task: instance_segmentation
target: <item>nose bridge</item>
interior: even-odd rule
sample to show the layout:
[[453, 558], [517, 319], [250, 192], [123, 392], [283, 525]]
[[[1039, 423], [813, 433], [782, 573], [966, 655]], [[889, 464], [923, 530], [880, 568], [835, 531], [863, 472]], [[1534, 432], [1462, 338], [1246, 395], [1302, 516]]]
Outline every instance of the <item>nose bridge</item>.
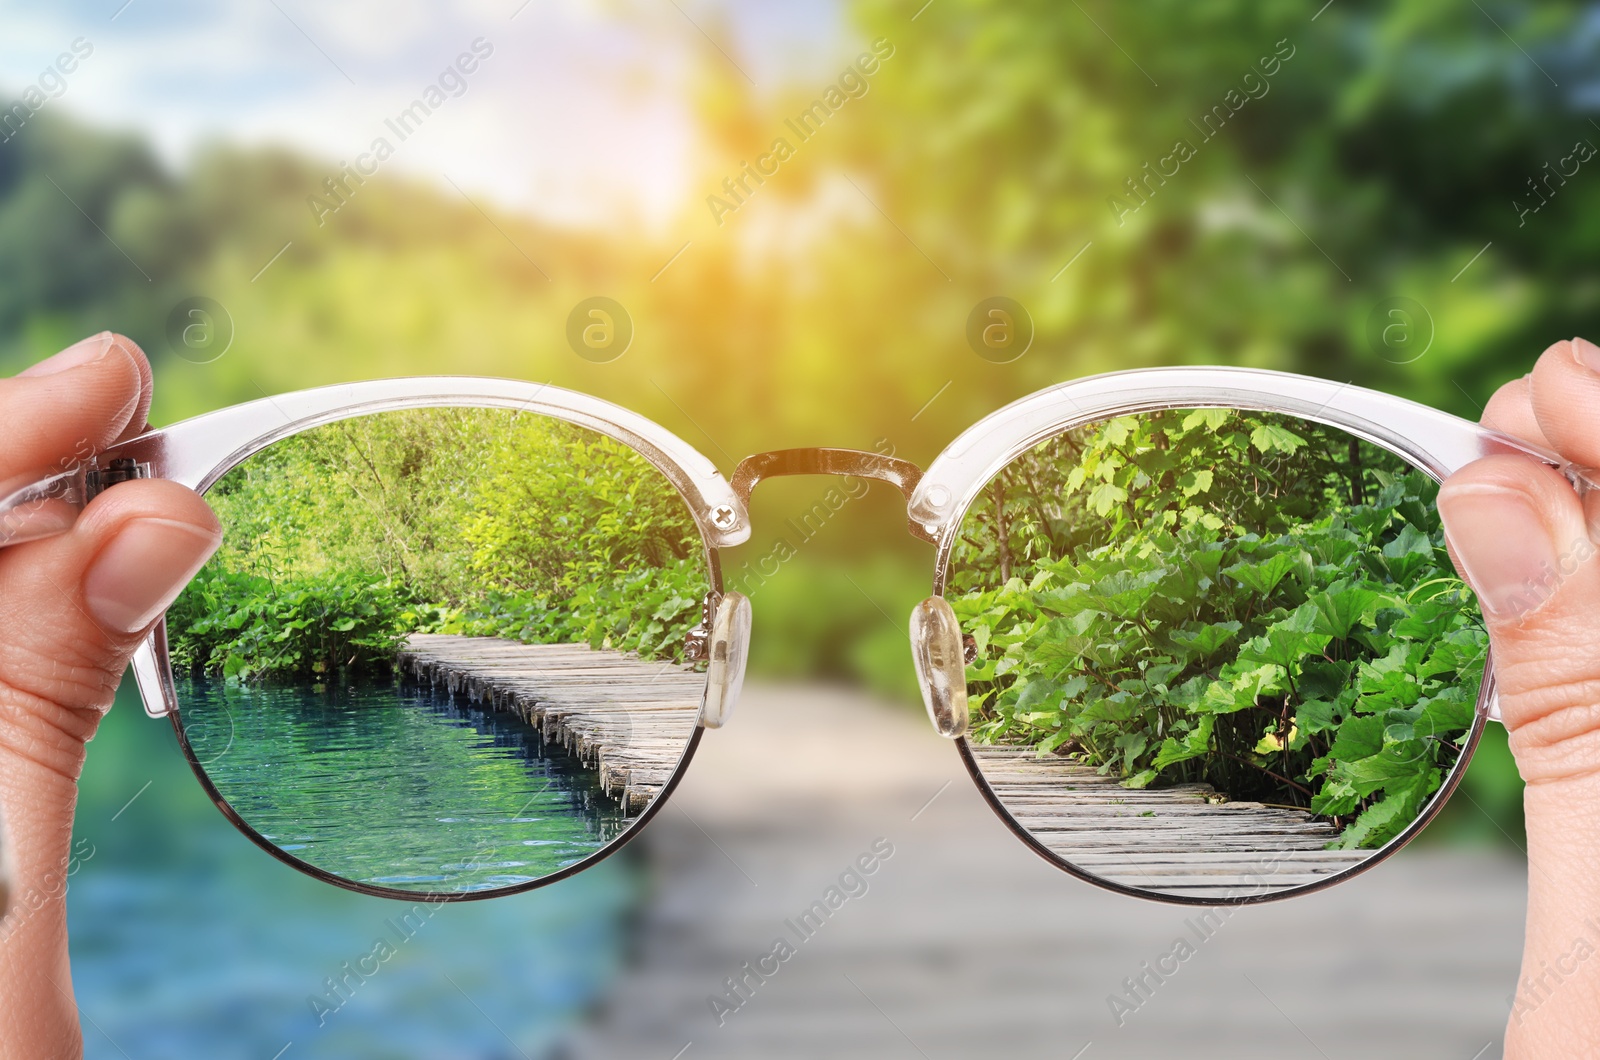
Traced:
[[[754, 487], [763, 479], [789, 476], [810, 475], [853, 476], [887, 482], [899, 489], [909, 503], [923, 472], [914, 463], [883, 454], [856, 450], [829, 448], [798, 448], [765, 452], [747, 457], [739, 463], [731, 481], [732, 488], [747, 511]], [[914, 537], [936, 544], [938, 540], [911, 518], [908, 511], [908, 529]]]

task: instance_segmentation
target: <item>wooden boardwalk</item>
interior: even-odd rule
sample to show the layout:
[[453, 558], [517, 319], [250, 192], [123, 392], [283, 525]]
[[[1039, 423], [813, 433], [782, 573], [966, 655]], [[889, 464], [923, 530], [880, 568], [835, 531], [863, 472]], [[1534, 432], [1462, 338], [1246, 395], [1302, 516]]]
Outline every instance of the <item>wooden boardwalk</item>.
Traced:
[[[779, 687], [755, 682], [726, 729], [707, 733], [683, 782], [631, 851], [647, 855], [653, 885], [632, 937], [632, 961], [589, 1022], [550, 1056], [571, 1060], [1061, 1060], [1406, 1058], [1410, 1060], [1497, 1060], [1521, 953], [1526, 868], [1500, 851], [1412, 849], [1345, 884], [1300, 899], [1221, 911], [1150, 903], [1098, 890], [1046, 863], [1016, 839], [987, 807], [950, 744], [935, 735], [919, 707], [889, 705], [857, 692], [818, 686]], [[787, 924], [818, 901], [880, 836], [895, 850], [812, 939], [796, 943]], [[734, 1012], [720, 1019], [707, 1000], [728, 995], [727, 978], [746, 976], [781, 936], [798, 950]], [[1107, 1001], [1170, 952], [1181, 936], [1199, 951], [1121, 1019]]]
[[[1023, 826], [1059, 856], [1084, 870], [1125, 885], [1181, 895], [1218, 898], [1300, 886], [1361, 862], [1366, 852], [1325, 850], [1336, 830], [1306, 813], [1247, 802], [1217, 803], [1209, 785], [1184, 785], [1158, 790], [1129, 790], [1087, 766], [1061, 758], [1038, 759], [1029, 748], [972, 747], [986, 779]], [[538, 727], [542, 735], [597, 771], [602, 787], [633, 816], [654, 799], [670, 777], [695, 726], [706, 677], [679, 664], [647, 662], [621, 652], [595, 651], [584, 645], [532, 645], [496, 638], [415, 634], [398, 657], [401, 671], [408, 678], [517, 715]]]
[[1155, 790], [1128, 789], [1087, 765], [1058, 757], [1039, 759], [1031, 748], [972, 746], [972, 752], [986, 780], [1021, 825], [1057, 855], [1081, 869], [1120, 884], [1171, 894], [1207, 898], [1237, 897], [1303, 886], [1363, 862], [1371, 852], [1325, 849], [1338, 829], [1306, 812], [1243, 801], [1219, 801], [1211, 785], [1187, 784]]
[[681, 664], [645, 661], [621, 652], [592, 650], [584, 644], [533, 645], [497, 638], [414, 633], [397, 659], [403, 676], [479, 703], [512, 712], [539, 728], [544, 739], [561, 746], [598, 772], [601, 785], [632, 816], [642, 811], [662, 789], [676, 767], [695, 728], [706, 678]]

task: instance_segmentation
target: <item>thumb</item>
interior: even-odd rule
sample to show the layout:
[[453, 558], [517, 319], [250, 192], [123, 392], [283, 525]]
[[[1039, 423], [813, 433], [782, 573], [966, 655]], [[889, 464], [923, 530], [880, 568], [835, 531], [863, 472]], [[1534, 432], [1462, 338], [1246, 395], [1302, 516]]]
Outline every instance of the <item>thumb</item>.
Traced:
[[221, 535], [214, 517], [199, 496], [171, 482], [143, 481], [118, 485], [95, 499], [66, 534], [0, 551], [0, 816], [12, 874], [10, 910], [0, 924], [0, 1059], [79, 1056], [80, 1039], [68, 968], [65, 905], [67, 878], [88, 851], [71, 848], [73, 814], [85, 746], [110, 702], [132, 651], [218, 544]]
[[1495, 456], [1475, 462], [1451, 477], [1440, 490], [1438, 505], [1451, 551], [1462, 574], [1476, 590], [1491, 637], [1500, 708], [1523, 779], [1531, 785], [1600, 775], [1600, 609], [1600, 562], [1586, 522], [1583, 503], [1569, 482], [1552, 468], [1521, 456]]

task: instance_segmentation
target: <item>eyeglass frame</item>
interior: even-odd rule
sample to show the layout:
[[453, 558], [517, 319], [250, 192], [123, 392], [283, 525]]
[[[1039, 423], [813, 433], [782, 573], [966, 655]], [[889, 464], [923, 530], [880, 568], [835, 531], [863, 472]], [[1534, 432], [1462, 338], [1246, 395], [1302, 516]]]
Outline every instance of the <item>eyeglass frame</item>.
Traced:
[[[403, 900], [460, 901], [498, 897], [547, 886], [593, 866], [630, 842], [664, 805], [682, 779], [706, 729], [722, 727], [739, 693], [749, 629], [749, 602], [723, 587], [719, 550], [749, 541], [751, 492], [763, 479], [793, 475], [853, 476], [889, 482], [905, 495], [909, 533], [936, 548], [932, 595], [918, 609], [937, 609], [937, 615], [913, 613], [911, 650], [935, 730], [954, 741], [968, 772], [996, 815], [1039, 856], [1081, 880], [1129, 896], [1183, 905], [1244, 905], [1313, 893], [1367, 871], [1397, 852], [1434, 818], [1459, 783], [1488, 720], [1499, 720], [1492, 657], [1487, 658], [1472, 728], [1454, 767], [1417, 818], [1369, 858], [1312, 882], [1274, 892], [1228, 896], [1185, 896], [1134, 888], [1085, 871], [1052, 851], [1017, 822], [984, 778], [965, 738], [965, 686], [959, 688], [959, 703], [936, 703], [941, 651], [945, 668], [962, 665], [959, 632], [943, 598], [957, 529], [992, 477], [1034, 446], [1075, 428], [1129, 415], [1176, 409], [1219, 408], [1286, 415], [1339, 429], [1390, 451], [1439, 482], [1476, 459], [1505, 454], [1528, 456], [1560, 471], [1585, 500], [1590, 535], [1600, 541], [1600, 477], [1541, 448], [1417, 402], [1346, 383], [1263, 369], [1201, 366], [1118, 371], [1064, 382], [1023, 397], [980, 419], [948, 444], [925, 471], [907, 460], [857, 450], [816, 448], [771, 451], [744, 458], [730, 480], [702, 453], [657, 423], [609, 401], [549, 384], [479, 377], [410, 377], [339, 384], [274, 396], [211, 412], [117, 443], [64, 472], [29, 483], [0, 499], [0, 548], [65, 530], [69, 524], [29, 533], [17, 514], [47, 503], [80, 512], [99, 490], [130, 478], [166, 478], [203, 494], [228, 472], [274, 443], [320, 426], [388, 411], [440, 408], [505, 409], [542, 415], [589, 429], [627, 446], [665, 476], [683, 498], [705, 544], [712, 603], [726, 635], [743, 636], [725, 688], [709, 677], [706, 700], [682, 755], [661, 791], [619, 835], [583, 860], [527, 883], [481, 892], [416, 893], [352, 881], [326, 872], [279, 849], [240, 817], [216, 789], [184, 736], [163, 617], [130, 661], [147, 715], [170, 720], [192, 769], [224, 816], [257, 845], [297, 870], [350, 891]], [[918, 631], [947, 643], [918, 646]]]

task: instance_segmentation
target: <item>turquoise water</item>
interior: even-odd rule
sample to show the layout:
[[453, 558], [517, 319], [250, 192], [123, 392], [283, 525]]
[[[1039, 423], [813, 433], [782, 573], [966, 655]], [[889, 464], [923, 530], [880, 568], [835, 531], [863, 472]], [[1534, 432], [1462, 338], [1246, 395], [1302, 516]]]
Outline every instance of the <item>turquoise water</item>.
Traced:
[[[541, 1057], [566, 1026], [602, 995], [620, 963], [627, 917], [639, 900], [638, 871], [624, 853], [559, 884], [517, 896], [437, 907], [360, 896], [317, 882], [281, 864], [234, 830], [210, 803], [179, 753], [170, 725], [143, 717], [137, 698], [125, 692], [90, 749], [75, 837], [94, 849], [69, 887], [74, 974], [90, 1060], [202, 1057], [213, 1060], [293, 1060]], [[373, 971], [330, 991], [327, 980], [346, 977], [346, 968]], [[380, 939], [394, 952], [374, 961]]]
[[411, 684], [379, 683], [256, 687], [195, 679], [180, 684], [179, 696], [186, 733], [208, 775], [229, 805], [276, 847], [344, 879], [404, 890], [454, 892], [510, 887], [549, 875], [593, 855], [624, 828], [618, 805], [601, 791], [592, 773], [559, 747], [546, 747], [534, 728], [507, 713], [473, 709]]

